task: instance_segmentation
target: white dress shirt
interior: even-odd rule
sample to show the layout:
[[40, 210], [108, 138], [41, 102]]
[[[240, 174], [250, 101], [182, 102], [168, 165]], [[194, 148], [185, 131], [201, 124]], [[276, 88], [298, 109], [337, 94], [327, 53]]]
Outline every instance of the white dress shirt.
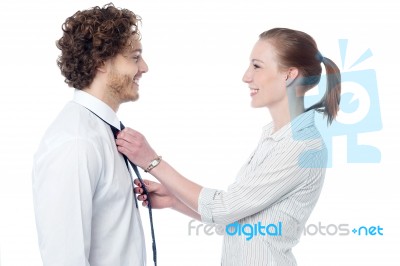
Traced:
[[67, 104], [46, 132], [34, 157], [33, 170], [33, 191], [34, 207], [40, 250], [44, 266], [81, 266], [85, 265], [98, 266], [141, 266], [146, 265], [146, 256], [144, 236], [139, 212], [135, 205], [131, 177], [122, 155], [117, 150], [113, 134], [109, 125], [102, 121], [99, 117], [119, 129], [120, 123], [114, 111], [105, 103], [85, 92], [76, 90], [72, 101]]
[[259, 223], [264, 226], [274, 224], [278, 229], [281, 222], [281, 235], [254, 235], [250, 240], [246, 240], [247, 236], [243, 234], [230, 235], [225, 232], [223, 243], [222, 258], [222, 266], [252, 266], [261, 265], [276, 266], [297, 265], [291, 249], [299, 242], [302, 230], [316, 203], [323, 185], [327, 160], [327, 151], [322, 139], [314, 124], [314, 111], [307, 111], [296, 118], [291, 123], [272, 134], [273, 124], [265, 125], [259, 144], [247, 162], [241, 169], [234, 183], [225, 191], [203, 188], [199, 198], [199, 212], [203, 222], [225, 225], [237, 222], [242, 225], [248, 224], [253, 225]]

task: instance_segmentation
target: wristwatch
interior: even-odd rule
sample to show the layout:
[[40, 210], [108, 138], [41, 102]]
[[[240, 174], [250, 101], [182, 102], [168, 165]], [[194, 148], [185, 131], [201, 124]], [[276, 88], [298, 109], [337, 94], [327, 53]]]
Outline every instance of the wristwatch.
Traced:
[[158, 165], [161, 161], [162, 160], [162, 156], [158, 156], [158, 157], [151, 161], [148, 167], [144, 170], [146, 173], [150, 171]]

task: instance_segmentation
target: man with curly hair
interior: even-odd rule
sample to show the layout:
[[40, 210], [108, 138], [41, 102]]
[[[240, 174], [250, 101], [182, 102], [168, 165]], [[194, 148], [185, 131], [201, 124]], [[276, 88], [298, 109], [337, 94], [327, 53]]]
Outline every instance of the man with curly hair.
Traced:
[[114, 137], [109, 125], [120, 130], [120, 122], [116, 114], [121, 103], [138, 100], [139, 79], [149, 70], [143, 58], [138, 25], [141, 19], [130, 10], [116, 8], [112, 3], [104, 6], [77, 12], [66, 20], [62, 27], [63, 35], [57, 42], [57, 46], [62, 52], [57, 62], [66, 83], [75, 89], [73, 100], [68, 103], [47, 130], [34, 157], [33, 170], [33, 190], [34, 206], [40, 251], [44, 265], [108, 265], [117, 266], [146, 265], [146, 256], [143, 228], [133, 192], [132, 179], [123, 157], [117, 150]]

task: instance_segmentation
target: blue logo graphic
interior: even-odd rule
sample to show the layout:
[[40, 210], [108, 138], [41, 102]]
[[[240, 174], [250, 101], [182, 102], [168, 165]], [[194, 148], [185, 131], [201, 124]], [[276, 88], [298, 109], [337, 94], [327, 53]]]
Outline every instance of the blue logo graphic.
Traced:
[[[345, 71], [345, 64], [348, 40], [342, 38], [339, 42], [342, 63], [341, 67], [342, 89], [340, 108], [337, 118], [329, 127], [326, 121], [320, 113], [316, 113], [315, 122], [326, 144], [328, 152], [328, 160], [327, 167], [332, 167], [332, 140], [334, 136], [347, 136], [347, 163], [379, 163], [381, 160], [381, 154], [379, 149], [372, 145], [360, 144], [357, 136], [361, 133], [374, 132], [382, 129], [382, 122], [380, 110], [376, 73], [374, 69], [369, 69], [354, 71], [349, 70], [363, 62], [372, 56], [372, 51], [368, 49]], [[325, 93], [326, 87], [326, 76], [322, 75], [321, 80], [318, 86], [319, 95], [310, 95], [305, 98], [305, 107], [310, 106], [314, 103], [320, 100]]]

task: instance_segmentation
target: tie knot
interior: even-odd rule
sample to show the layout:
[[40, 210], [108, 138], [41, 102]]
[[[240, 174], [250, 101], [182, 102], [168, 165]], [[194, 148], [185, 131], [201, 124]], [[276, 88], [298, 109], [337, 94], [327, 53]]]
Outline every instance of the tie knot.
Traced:
[[121, 130], [116, 129], [118, 128], [112, 127], [111, 128], [115, 139], [117, 139], [117, 136], [120, 131]]
[[[111, 126], [112, 131], [115, 139], [116, 139], [118, 134], [119, 134], [120, 130], [116, 128], [113, 126]], [[122, 131], [124, 128], [125, 128], [123, 124], [122, 123], [121, 121], [120, 123], [120, 127]]]

